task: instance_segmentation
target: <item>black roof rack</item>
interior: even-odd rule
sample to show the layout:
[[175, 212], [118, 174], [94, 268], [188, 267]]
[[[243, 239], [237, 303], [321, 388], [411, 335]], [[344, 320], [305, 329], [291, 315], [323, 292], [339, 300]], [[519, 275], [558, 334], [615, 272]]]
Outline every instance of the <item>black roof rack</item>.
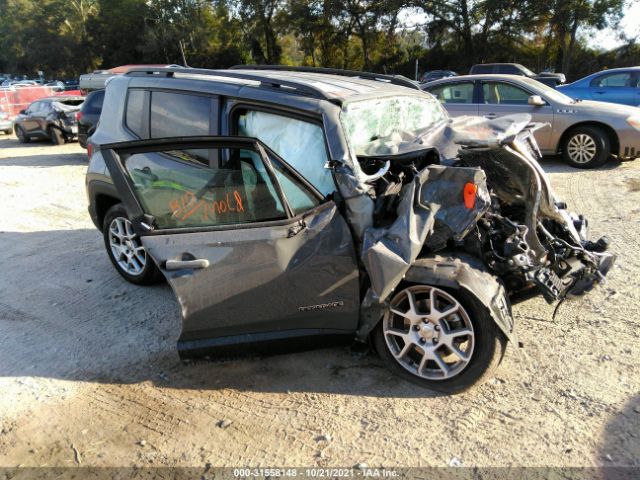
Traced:
[[229, 68], [232, 70], [266, 70], [285, 71], [328, 74], [359, 78], [386, 82], [392, 84], [420, 90], [419, 86], [408, 78], [397, 76], [358, 71], [319, 67], [294, 66], [280, 65], [236, 65]]
[[177, 67], [163, 67], [159, 68], [141, 67], [134, 67], [126, 72], [125, 75], [130, 76], [142, 76], [163, 74], [168, 77], [173, 77], [175, 73], [190, 75], [199, 75], [223, 77], [247, 80], [258, 82], [262, 85], [274, 88], [279, 88], [284, 87], [293, 89], [308, 96], [329, 101], [335, 101], [335, 98], [329, 96], [322, 90], [306, 84], [290, 80], [277, 79], [254, 73], [242, 73], [237, 71], [223, 70], [217, 70]]

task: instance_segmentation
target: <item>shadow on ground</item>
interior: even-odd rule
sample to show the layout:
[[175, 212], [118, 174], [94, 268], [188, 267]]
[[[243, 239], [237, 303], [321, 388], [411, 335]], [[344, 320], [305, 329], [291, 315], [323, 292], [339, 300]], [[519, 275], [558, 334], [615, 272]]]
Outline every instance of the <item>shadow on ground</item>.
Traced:
[[384, 366], [375, 354], [352, 351], [349, 347], [336, 347], [306, 352], [226, 360], [198, 361], [186, 364], [178, 359], [175, 343], [182, 329], [179, 308], [167, 284], [150, 287], [139, 287], [125, 282], [115, 271], [107, 258], [100, 233], [89, 229], [26, 232], [0, 232], [0, 247], [6, 261], [0, 284], [0, 330], [3, 334], [3, 347], [0, 351], [0, 377], [24, 377], [33, 376], [85, 382], [118, 383], [135, 383], [150, 381], [161, 387], [185, 389], [232, 389], [274, 392], [300, 391], [337, 393], [360, 395], [424, 397], [437, 395], [395, 378]]
[[[633, 472], [635, 476], [626, 478], [640, 478], [640, 396], [636, 395], [627, 402], [623, 407], [607, 424], [602, 435], [601, 446], [599, 454], [601, 464], [607, 467], [635, 467]], [[621, 478], [615, 476], [617, 470], [613, 469], [609, 471], [610, 475], [603, 475], [607, 480]], [[608, 469], [606, 467], [602, 472], [607, 473]]]

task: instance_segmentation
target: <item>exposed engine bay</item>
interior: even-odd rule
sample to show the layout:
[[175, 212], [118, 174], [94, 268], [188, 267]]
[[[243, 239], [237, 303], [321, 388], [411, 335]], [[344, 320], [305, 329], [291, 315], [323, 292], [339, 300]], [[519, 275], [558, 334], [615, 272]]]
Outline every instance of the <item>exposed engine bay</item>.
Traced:
[[[616, 259], [606, 251], [610, 241], [605, 237], [591, 242], [587, 237], [587, 221], [583, 216], [570, 213], [566, 205], [555, 198], [548, 180], [538, 161], [542, 157], [532, 133], [540, 126], [530, 123], [527, 115], [490, 122], [466, 118], [464, 128], [448, 127], [445, 155], [437, 148], [438, 142], [415, 142], [395, 149], [391, 155], [358, 157], [362, 170], [372, 178], [374, 205], [373, 226], [365, 232], [362, 249], [362, 260], [369, 274], [375, 296], [383, 301], [406, 273], [407, 269], [417, 258], [452, 251], [463, 252], [481, 260], [489, 272], [500, 278], [513, 302], [541, 293], [548, 303], [584, 293], [602, 280]], [[455, 156], [451, 155], [451, 143], [455, 146]]]

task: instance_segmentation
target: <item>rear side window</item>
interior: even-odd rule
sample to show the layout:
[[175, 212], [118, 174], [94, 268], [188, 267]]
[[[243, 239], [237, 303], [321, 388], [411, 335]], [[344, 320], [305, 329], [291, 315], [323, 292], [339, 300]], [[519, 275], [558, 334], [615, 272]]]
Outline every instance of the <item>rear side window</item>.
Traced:
[[180, 136], [190, 136], [207, 135], [211, 134], [212, 101], [211, 97], [153, 91], [151, 95], [151, 106], [150, 133], [152, 138], [160, 138]]
[[144, 121], [146, 117], [144, 113], [145, 93], [143, 90], [130, 90], [127, 97], [127, 102], [125, 122], [129, 129], [141, 138], [146, 138], [147, 136]]
[[444, 104], [469, 104], [473, 103], [474, 84], [470, 82], [463, 83], [459, 83], [433, 88], [428, 91]]
[[474, 74], [488, 74], [492, 73], [493, 69], [493, 65], [476, 65], [472, 67], [472, 69], [471, 73]]
[[522, 75], [522, 72], [516, 67], [512, 65], [501, 65], [497, 67], [497, 73], [500, 74], [521, 75]]

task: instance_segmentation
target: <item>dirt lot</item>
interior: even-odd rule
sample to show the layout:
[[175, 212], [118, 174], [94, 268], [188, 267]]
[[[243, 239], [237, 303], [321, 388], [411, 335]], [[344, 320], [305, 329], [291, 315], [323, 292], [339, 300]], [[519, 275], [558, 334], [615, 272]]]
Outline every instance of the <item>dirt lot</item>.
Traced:
[[128, 284], [115, 273], [104, 252], [101, 238], [87, 215], [84, 188], [86, 154], [77, 144], [55, 147], [46, 143], [18, 144], [14, 137], [1, 136], [0, 150], [0, 466], [205, 466], [351, 466], [360, 462], [372, 466], [595, 466], [640, 465], [640, 254], [640, 162], [611, 163], [599, 171], [577, 171], [550, 160], [544, 163], [561, 198], [590, 218], [593, 236], [610, 235], [618, 260], [608, 283], [581, 301], [563, 303], [554, 322], [553, 307], [538, 299], [515, 306], [514, 311], [524, 349], [510, 348], [496, 378], [473, 391], [453, 397], [435, 395], [393, 378], [374, 355], [357, 356], [342, 348], [263, 358], [183, 366], [174, 347], [180, 328], [179, 310], [167, 285], [143, 289]]

